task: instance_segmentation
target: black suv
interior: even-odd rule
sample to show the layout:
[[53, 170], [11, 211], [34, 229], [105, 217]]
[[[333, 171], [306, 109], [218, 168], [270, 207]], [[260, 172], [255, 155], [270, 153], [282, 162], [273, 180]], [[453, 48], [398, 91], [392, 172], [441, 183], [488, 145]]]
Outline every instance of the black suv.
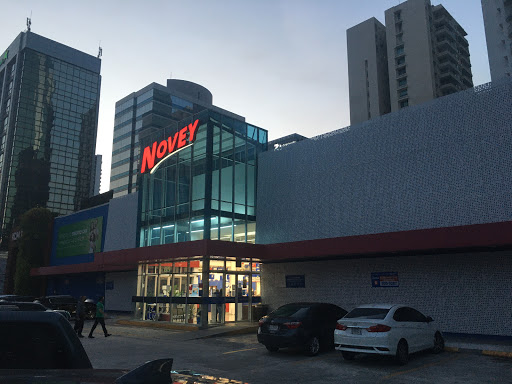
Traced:
[[300, 303], [292, 303], [284, 305], [260, 319], [257, 337], [259, 342], [265, 345], [270, 352], [276, 352], [279, 348], [292, 347], [297, 347], [302, 348], [307, 355], [317, 355], [321, 347], [326, 350], [334, 348], [334, 331], [337, 321], [347, 313], [347, 311], [333, 304], [327, 303], [320, 303], [302, 302]]
[[[50, 309], [59, 310], [65, 310], [69, 312], [72, 317], [76, 317], [76, 309], [78, 300], [72, 296], [68, 295], [56, 295], [50, 296], [41, 297], [35, 300], [35, 302], [38, 302]], [[87, 299], [84, 304], [85, 310], [86, 319], [94, 319], [96, 311], [96, 305], [93, 300]]]

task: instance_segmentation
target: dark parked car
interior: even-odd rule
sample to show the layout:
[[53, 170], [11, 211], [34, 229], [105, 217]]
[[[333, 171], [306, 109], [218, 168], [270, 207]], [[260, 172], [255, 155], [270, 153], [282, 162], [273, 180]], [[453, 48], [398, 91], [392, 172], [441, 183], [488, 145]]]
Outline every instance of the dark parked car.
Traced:
[[63, 316], [69, 321], [72, 319], [68, 311], [64, 310], [55, 310], [49, 309], [40, 303], [32, 302], [3, 301], [0, 301], [0, 310], [8, 309], [6, 308], [10, 306], [9, 310], [30, 311], [46, 311], [59, 313]]
[[260, 319], [257, 335], [258, 341], [266, 346], [270, 352], [276, 352], [279, 348], [290, 347], [296, 347], [303, 348], [305, 353], [312, 356], [317, 355], [320, 349], [334, 349], [334, 330], [338, 319], [342, 318], [348, 312], [334, 304], [322, 303], [301, 302], [303, 303], [292, 303], [284, 305]]
[[[189, 370], [172, 371], [173, 358], [167, 358], [150, 361], [131, 371], [123, 369], [94, 369], [86, 352], [71, 325], [56, 313], [16, 309], [14, 305], [4, 303], [0, 308], [0, 367], [0, 383], [52, 383], [56, 384], [81, 383], [111, 383], [119, 384], [152, 383], [214, 384], [219, 383], [231, 384], [242, 383], [239, 381], [199, 374]], [[40, 305], [35, 303], [23, 303], [29, 304]]]
[[0, 301], [10, 301], [27, 302], [31, 302], [36, 298], [33, 296], [16, 295], [10, 294], [12, 295], [0, 295]]
[[[69, 312], [72, 318], [76, 316], [76, 309], [78, 300], [72, 296], [68, 295], [55, 295], [51, 296], [40, 297], [34, 301], [40, 303], [49, 309], [60, 310], [64, 310]], [[95, 317], [96, 309], [96, 305], [93, 300], [87, 299], [84, 304], [85, 307], [86, 319], [92, 319]]]

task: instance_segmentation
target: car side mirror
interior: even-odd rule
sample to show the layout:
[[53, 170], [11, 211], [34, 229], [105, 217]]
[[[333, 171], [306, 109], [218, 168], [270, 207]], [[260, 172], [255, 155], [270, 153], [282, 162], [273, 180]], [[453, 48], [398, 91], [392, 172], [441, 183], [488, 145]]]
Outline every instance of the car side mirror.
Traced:
[[427, 315], [426, 322], [428, 323], [433, 321], [432, 317], [428, 316]]

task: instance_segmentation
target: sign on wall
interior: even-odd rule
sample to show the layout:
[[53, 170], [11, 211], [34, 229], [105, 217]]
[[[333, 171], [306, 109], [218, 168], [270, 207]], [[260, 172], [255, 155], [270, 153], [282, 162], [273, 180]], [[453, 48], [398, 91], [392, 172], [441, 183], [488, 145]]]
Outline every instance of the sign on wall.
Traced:
[[372, 272], [371, 275], [372, 287], [399, 287], [399, 281], [397, 272]]
[[103, 216], [93, 218], [81, 221], [60, 227], [57, 236], [56, 257], [61, 258], [97, 252], [101, 251], [102, 242]]
[[286, 288], [305, 288], [305, 275], [285, 275], [286, 283]]

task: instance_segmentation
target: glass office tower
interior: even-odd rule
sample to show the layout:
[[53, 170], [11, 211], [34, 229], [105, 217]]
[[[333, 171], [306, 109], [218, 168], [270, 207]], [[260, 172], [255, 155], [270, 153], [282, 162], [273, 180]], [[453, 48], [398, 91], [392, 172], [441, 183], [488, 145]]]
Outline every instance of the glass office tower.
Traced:
[[2, 237], [8, 236], [15, 220], [26, 211], [36, 206], [45, 207], [59, 215], [67, 214], [80, 209], [81, 202], [93, 194], [95, 170], [93, 166], [95, 153], [100, 85], [100, 59], [30, 32], [22, 32], [1, 56], [0, 65], [0, 193], [0, 213]]
[[197, 84], [178, 80], [168, 80], [167, 87], [153, 82], [142, 89], [123, 98], [116, 103], [112, 156], [110, 180], [110, 187], [114, 192], [114, 197], [119, 197], [137, 191], [137, 180], [140, 169], [140, 155], [139, 134], [144, 127], [157, 132], [173, 122], [178, 121], [189, 115], [203, 110], [207, 108], [216, 108], [211, 105], [212, 94], [205, 88]]

